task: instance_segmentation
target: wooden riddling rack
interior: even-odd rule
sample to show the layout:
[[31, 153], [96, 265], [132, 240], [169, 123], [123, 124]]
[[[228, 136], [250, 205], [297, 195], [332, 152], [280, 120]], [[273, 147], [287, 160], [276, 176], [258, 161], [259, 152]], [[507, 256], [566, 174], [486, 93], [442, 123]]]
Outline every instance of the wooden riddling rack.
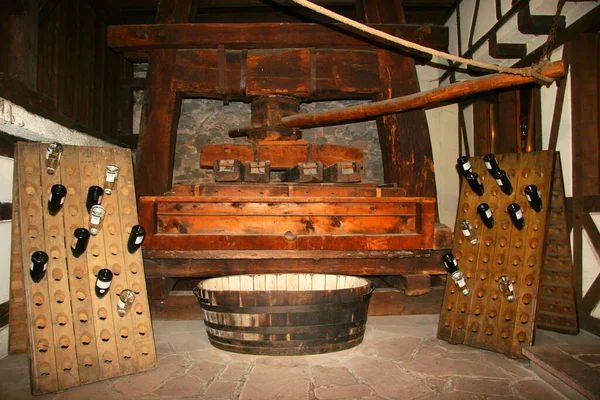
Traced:
[[[496, 155], [500, 168], [505, 170], [512, 183], [513, 191], [511, 195], [504, 194], [486, 168], [482, 158], [471, 158], [470, 163], [481, 178], [485, 189], [483, 196], [477, 196], [465, 181], [462, 185], [455, 228], [455, 236], [452, 251], [470, 289], [470, 293], [465, 297], [450, 278], [448, 279], [438, 327], [438, 338], [457, 344], [463, 344], [498, 352], [514, 358], [521, 357], [521, 348], [533, 344], [536, 326], [568, 333], [578, 332], [572, 277], [570, 246], [564, 208], [564, 192], [559, 156], [552, 151], [541, 151], [532, 153]], [[538, 186], [544, 209], [538, 213], [530, 207], [523, 189], [530, 184]], [[514, 202], [518, 203], [523, 211], [526, 226], [520, 231], [514, 227], [506, 210], [507, 206]], [[510, 277], [513, 282], [516, 299], [511, 303], [502, 295], [497, 281], [502, 274]], [[495, 222], [493, 229], [486, 228], [479, 218], [476, 208], [480, 203], [489, 203]], [[463, 220], [471, 220], [480, 240], [474, 246], [464, 237], [459, 226]]]
[[[54, 175], [47, 174], [45, 168], [46, 144], [18, 143], [15, 159], [15, 202], [18, 227], [13, 230], [13, 256], [20, 255], [20, 261], [12, 259], [11, 302], [23, 300], [27, 335], [13, 336], [16, 341], [26, 336], [30, 368], [31, 387], [34, 394], [50, 393], [101, 380], [149, 370], [156, 367], [156, 354], [147, 296], [141, 250], [129, 255], [127, 241], [132, 226], [137, 224], [136, 200], [130, 151], [125, 149], [65, 146], [60, 164]], [[88, 188], [93, 185], [103, 186], [106, 164], [117, 164], [121, 169], [112, 195], [103, 195], [102, 204], [107, 211], [100, 234], [91, 237], [86, 252], [78, 258], [73, 257], [70, 248], [74, 230], [79, 227], [89, 228], [89, 217], [85, 204]], [[50, 258], [46, 275], [42, 281], [36, 284], [29, 278], [30, 255], [37, 250], [44, 250]], [[64, 204], [57, 215], [51, 217], [46, 210], [50, 189], [57, 182], [68, 188]], [[96, 275], [101, 268], [109, 268], [114, 274], [109, 293], [101, 299], [94, 294]], [[119, 317], [117, 311], [118, 294], [125, 288], [133, 290], [136, 296], [132, 309], [124, 318]], [[11, 331], [14, 323], [20, 320], [21, 315], [11, 315]], [[10, 343], [13, 349], [18, 350], [22, 343]]]

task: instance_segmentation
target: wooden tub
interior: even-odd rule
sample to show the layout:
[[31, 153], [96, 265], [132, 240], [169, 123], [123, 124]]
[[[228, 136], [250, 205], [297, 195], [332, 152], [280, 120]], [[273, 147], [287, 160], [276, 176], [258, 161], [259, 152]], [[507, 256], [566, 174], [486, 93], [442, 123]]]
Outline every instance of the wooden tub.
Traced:
[[217, 348], [240, 353], [266, 355], [295, 355], [327, 353], [351, 348], [362, 342], [366, 324], [369, 302], [374, 288], [367, 279], [352, 276], [325, 274], [261, 274], [257, 275], [236, 275], [202, 280], [194, 290], [203, 310], [204, 320], [210, 342]]

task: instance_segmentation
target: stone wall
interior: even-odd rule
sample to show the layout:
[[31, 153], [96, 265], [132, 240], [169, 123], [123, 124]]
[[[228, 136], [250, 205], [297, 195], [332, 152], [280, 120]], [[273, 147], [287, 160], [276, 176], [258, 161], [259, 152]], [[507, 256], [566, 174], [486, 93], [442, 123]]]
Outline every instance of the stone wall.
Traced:
[[[182, 183], [190, 184], [213, 181], [211, 177], [206, 171], [199, 168], [199, 156], [202, 146], [206, 144], [233, 143], [248, 143], [245, 138], [229, 138], [228, 130], [235, 127], [248, 126], [250, 122], [250, 104], [233, 102], [225, 106], [222, 101], [201, 99], [183, 99], [177, 137], [176, 152], [173, 180], [173, 184]], [[365, 153], [363, 182], [383, 183], [383, 170], [381, 158], [381, 151], [375, 121], [370, 121], [333, 127], [317, 128], [303, 130], [303, 138], [310, 143], [350, 146], [362, 149]], [[362, 103], [355, 101], [335, 101], [333, 102], [320, 102], [301, 105], [301, 110], [309, 112], [326, 110], [345, 107]]]

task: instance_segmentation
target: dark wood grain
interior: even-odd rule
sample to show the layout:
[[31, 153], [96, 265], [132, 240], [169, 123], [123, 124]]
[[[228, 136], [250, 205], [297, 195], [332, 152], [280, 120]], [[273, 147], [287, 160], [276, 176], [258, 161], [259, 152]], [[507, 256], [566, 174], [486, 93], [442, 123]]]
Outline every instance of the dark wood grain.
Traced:
[[[308, 23], [265, 23], [231, 24], [201, 23], [203, 24], [172, 24], [132, 25], [112, 26], [107, 29], [108, 43], [111, 48], [122, 51], [133, 51], [163, 48], [214, 48], [215, 43], [221, 44], [230, 49], [300, 48], [316, 47], [320, 48], [372, 49], [383, 46], [376, 39], [364, 37], [349, 31], [340, 24], [325, 25]], [[423, 45], [436, 48], [446, 48], [448, 44], [448, 28], [439, 26], [429, 26], [425, 28], [418, 25], [409, 25], [393, 24], [389, 25], [373, 24], [372, 27]]]

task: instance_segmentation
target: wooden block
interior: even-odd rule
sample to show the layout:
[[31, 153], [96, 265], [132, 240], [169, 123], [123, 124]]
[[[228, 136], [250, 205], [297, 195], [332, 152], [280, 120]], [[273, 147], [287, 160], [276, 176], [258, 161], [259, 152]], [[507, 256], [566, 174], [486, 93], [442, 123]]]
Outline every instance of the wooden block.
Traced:
[[405, 294], [408, 296], [420, 296], [431, 292], [431, 279], [430, 275], [424, 274], [413, 274], [409, 275], [403, 275], [403, 277], [406, 281], [406, 285]]
[[320, 162], [308, 162], [306, 163], [299, 163], [295, 166], [285, 171], [281, 174], [280, 178], [282, 182], [289, 182], [312, 183], [318, 183], [323, 182], [323, 164]]
[[242, 165], [239, 160], [235, 159], [229, 159], [225, 160], [214, 160], [213, 165], [213, 177], [215, 181], [220, 182], [233, 182], [240, 181], [242, 176]]
[[363, 168], [361, 163], [351, 162], [340, 162], [328, 166], [324, 168], [323, 174], [325, 182], [341, 183], [358, 182], [362, 181], [362, 174]]
[[250, 161], [245, 163], [243, 167], [243, 181], [246, 182], [269, 183], [270, 179], [270, 161], [260, 162], [254, 162]]

